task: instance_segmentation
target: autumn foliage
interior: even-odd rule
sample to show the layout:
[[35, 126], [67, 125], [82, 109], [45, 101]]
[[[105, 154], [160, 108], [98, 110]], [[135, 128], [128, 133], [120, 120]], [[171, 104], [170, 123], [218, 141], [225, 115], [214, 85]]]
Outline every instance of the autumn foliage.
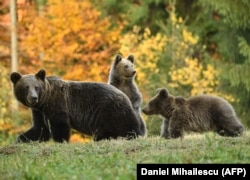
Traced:
[[68, 1], [48, 0], [47, 5], [42, 8], [38, 13], [33, 5], [26, 9], [25, 10], [30, 12], [20, 20], [20, 30], [27, 32], [22, 34], [20, 47], [22, 52], [21, 71], [27, 70], [27, 66], [37, 67], [41, 67], [45, 68], [49, 71], [62, 76], [66, 79], [77, 80], [89, 80], [106, 81], [112, 55], [117, 52], [119, 46], [118, 42], [121, 28], [119, 27], [112, 28], [108, 18], [101, 18], [99, 13], [92, 5], [89, 1], [80, 1], [76, 0]]
[[120, 51], [125, 55], [123, 56], [127, 56], [132, 53], [135, 57], [135, 61], [137, 73], [137, 79], [136, 79], [139, 86], [144, 86], [149, 84], [150, 82], [150, 74], [154, 74], [159, 72], [159, 67], [158, 69], [157, 64], [160, 59], [160, 55], [163, 51], [165, 46], [166, 41], [166, 37], [163, 35], [159, 33], [155, 35], [152, 35], [150, 29], [148, 28], [141, 30], [139, 26], [135, 26], [131, 32], [129, 32], [122, 37], [120, 39], [121, 46]]
[[[215, 68], [213, 64], [205, 63], [206, 59], [203, 55], [196, 57], [194, 55], [199, 42], [198, 36], [189, 31], [186, 26], [182, 18], [177, 18], [174, 11], [170, 11], [170, 17], [169, 21], [171, 30], [172, 31], [171, 36], [167, 37], [166, 47], [167, 47], [166, 51], [170, 54], [170, 60], [172, 61], [170, 69], [168, 73], [169, 77], [168, 86], [178, 93], [182, 92], [181, 93], [182, 96], [192, 96], [202, 94], [211, 94], [221, 96], [228, 100], [232, 102], [237, 100], [231, 95], [218, 92], [220, 70]], [[200, 53], [204, 53], [204, 47], [200, 49]]]
[[[168, 4], [166, 10], [169, 18], [158, 21], [157, 22], [162, 31], [152, 33], [150, 28], [143, 28], [139, 26], [135, 26], [131, 29], [126, 27], [130, 21], [123, 15], [119, 18], [103, 15], [90, 0], [72, 0], [68, 1], [58, 0], [45, 0], [43, 5], [36, 6], [36, 1], [26, 1], [22, 6], [18, 6], [18, 45], [19, 65], [18, 70], [22, 73], [34, 73], [41, 68], [45, 68], [49, 75], [56, 75], [60, 76], [64, 79], [86, 81], [102, 81], [107, 82], [109, 70], [114, 57], [119, 53], [125, 57], [132, 53], [135, 58], [135, 66], [137, 74], [135, 81], [143, 95], [143, 101], [147, 102], [158, 87], [167, 87], [177, 94], [185, 97], [205, 93], [213, 94], [221, 96], [232, 102], [238, 100], [229, 94], [223, 94], [217, 91], [220, 84], [219, 78], [221, 72], [219, 68], [214, 66], [213, 60], [208, 56], [204, 56], [207, 47], [200, 42], [200, 37], [191, 31], [186, 24], [185, 18], [178, 17], [175, 11], [174, 5]], [[10, 62], [10, 44], [9, 26], [0, 24], [0, 61], [5, 60], [0, 65], [1, 74], [0, 81], [0, 134], [13, 135], [25, 130], [30, 126], [30, 112], [27, 113], [29, 116], [24, 118], [19, 115], [18, 121], [12, 121], [10, 104], [11, 88], [9, 80]], [[86, 142], [91, 141], [91, 137], [81, 135], [74, 131], [71, 138], [70, 142]], [[7, 0], [4, 0], [4, 11], [9, 8]], [[144, 118], [147, 122], [151, 117], [145, 116]], [[4, 23], [3, 19], [0, 13], [0, 20]]]

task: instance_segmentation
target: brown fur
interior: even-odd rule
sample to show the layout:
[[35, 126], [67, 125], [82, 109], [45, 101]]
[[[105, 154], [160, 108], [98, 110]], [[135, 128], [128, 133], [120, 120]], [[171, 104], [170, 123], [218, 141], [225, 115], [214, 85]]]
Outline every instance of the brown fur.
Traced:
[[121, 55], [117, 54], [111, 66], [109, 76], [108, 84], [109, 84], [115, 87], [123, 92], [130, 100], [132, 104], [132, 106], [136, 114], [141, 120], [144, 124], [141, 124], [141, 130], [146, 133], [146, 128], [145, 121], [142, 119], [141, 112], [142, 96], [135, 82], [136, 70], [135, 72], [134, 64], [135, 60], [133, 55], [129, 55], [127, 58], [123, 58]]
[[122, 56], [118, 54], [115, 58], [110, 69], [108, 84], [110, 84], [114, 86], [126, 94], [129, 98], [132, 104], [134, 109], [139, 112], [142, 101], [142, 96], [135, 82], [136, 70], [135, 72], [134, 63], [134, 56], [130, 54], [127, 58], [123, 58]]
[[237, 116], [234, 109], [231, 104], [224, 99], [220, 97], [209, 95], [204, 95], [194, 96], [187, 99], [180, 97], [176, 97], [168, 93], [168, 89], [162, 88], [157, 93], [142, 110], [146, 115], [158, 114], [164, 117], [161, 132], [161, 136], [165, 138], [174, 138], [183, 137], [184, 131], [203, 132], [209, 131], [213, 131], [217, 132], [220, 136], [237, 136], [242, 134], [244, 128]]
[[116, 139], [120, 137], [128, 139], [136, 138], [140, 136], [144, 136], [145, 132], [140, 130], [143, 123], [136, 115], [127, 96], [116, 88], [106, 83], [94, 82], [65, 81], [57, 77], [51, 76], [46, 76], [46, 71], [42, 69], [35, 74], [22, 75], [17, 72], [13, 72], [10, 77], [13, 84], [14, 94], [17, 100], [24, 105], [31, 108], [33, 124], [31, 128], [19, 136], [17, 142], [43, 141], [47, 141], [52, 137], [55, 142], [63, 142], [69, 140], [71, 127], [72, 128], [84, 134], [93, 136], [95, 141], [107, 139]]

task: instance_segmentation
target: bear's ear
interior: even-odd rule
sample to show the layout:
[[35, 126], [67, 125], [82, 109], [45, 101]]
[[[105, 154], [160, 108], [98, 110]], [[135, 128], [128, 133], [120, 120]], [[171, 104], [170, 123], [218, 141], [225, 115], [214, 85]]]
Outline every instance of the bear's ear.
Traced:
[[168, 90], [166, 88], [162, 88], [158, 90], [160, 97], [167, 98], [168, 96]]
[[117, 54], [114, 61], [114, 65], [116, 65], [122, 60], [122, 56], [119, 54]]
[[134, 63], [134, 56], [132, 55], [130, 55], [126, 58], [133, 63]]
[[11, 72], [10, 78], [13, 84], [16, 84], [21, 78], [22, 77], [21, 74], [17, 73], [18, 72], [13, 72], [12, 74]]
[[186, 101], [185, 98], [181, 97], [182, 96], [178, 96], [176, 97], [175, 98], [175, 103], [179, 105], [185, 104], [183, 103]]
[[36, 73], [35, 76], [43, 81], [45, 80], [46, 75], [46, 71], [43, 69], [42, 69]]

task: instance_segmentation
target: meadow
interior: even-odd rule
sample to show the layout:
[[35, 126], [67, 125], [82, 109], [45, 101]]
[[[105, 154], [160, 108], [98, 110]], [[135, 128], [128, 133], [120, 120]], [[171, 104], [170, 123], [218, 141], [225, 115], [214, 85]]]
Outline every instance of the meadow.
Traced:
[[241, 137], [231, 138], [233, 137], [221, 137], [214, 133], [194, 134], [186, 134], [184, 138], [167, 140], [163, 139], [158, 136], [150, 136], [129, 141], [121, 139], [116, 140], [82, 143], [65, 143], [59, 144], [52, 141], [44, 143], [17, 144], [13, 143], [5, 144], [0, 147], [0, 171], [1, 179], [75, 179], [89, 179], [93, 180], [98, 179], [112, 179], [131, 180], [136, 179], [136, 165], [139, 163], [161, 163], [165, 164], [172, 163], [182, 164], [185, 163], [192, 164], [196, 163], [201, 164], [221, 163], [230, 164], [239, 164], [250, 163], [250, 132], [246, 131]]

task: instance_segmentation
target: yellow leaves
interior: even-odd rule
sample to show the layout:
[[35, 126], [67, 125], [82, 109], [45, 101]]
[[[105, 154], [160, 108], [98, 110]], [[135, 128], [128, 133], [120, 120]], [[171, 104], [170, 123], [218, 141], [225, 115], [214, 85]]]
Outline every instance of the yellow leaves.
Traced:
[[229, 94], [218, 93], [214, 94], [224, 98], [230, 102], [239, 102], [239, 99], [236, 98]]
[[144, 85], [148, 83], [148, 75], [151, 74], [158, 73], [159, 71], [157, 64], [159, 59], [159, 55], [163, 50], [165, 46], [166, 41], [166, 37], [163, 35], [159, 33], [153, 36], [149, 28], [145, 28], [143, 33], [142, 34], [138, 33], [140, 32], [140, 28], [138, 26], [134, 26], [133, 31], [124, 35], [120, 40], [121, 48], [120, 47], [120, 52], [125, 56], [132, 54], [135, 56], [135, 61], [137, 73], [137, 79], [139, 84], [144, 84]]
[[175, 13], [170, 13], [170, 21], [173, 23], [171, 24], [175, 24], [178, 23], [177, 18]]
[[0, 62], [0, 70], [1, 74], [0, 79], [0, 131], [7, 132], [8, 132], [12, 129], [13, 125], [13, 123], [11, 120], [11, 114], [9, 110], [10, 105], [11, 101], [11, 95], [12, 91], [9, 90], [11, 90], [11, 86], [9, 78], [9, 72], [7, 68]]
[[193, 50], [194, 51], [199, 39], [198, 36], [189, 31], [188, 30], [187, 26], [185, 26], [185, 22], [181, 17], [177, 17], [174, 9], [170, 10], [169, 9], [169, 13], [170, 17], [167, 25], [163, 25], [163, 27], [167, 35], [166, 52], [171, 60], [174, 67], [177, 68], [182, 67], [184, 64], [184, 59], [190, 56], [190, 54], [193, 54]]
[[178, 87], [178, 85], [189, 86], [191, 87], [191, 95], [203, 94], [204, 93], [209, 93], [209, 94], [213, 93], [215, 88], [218, 84], [218, 73], [214, 68], [213, 66], [209, 64], [206, 66], [199, 63], [197, 59], [186, 58], [185, 61], [186, 66], [183, 67], [176, 70], [174, 68], [173, 70], [169, 72], [169, 74], [173, 82], [169, 84], [171, 85], [170, 86], [174, 88]]
[[180, 86], [184, 86], [192, 88], [191, 89], [190, 95], [209, 94], [216, 95], [224, 98], [231, 102], [239, 101], [232, 96], [233, 95], [216, 92], [216, 89], [219, 84], [219, 80], [218, 79], [219, 73], [211, 64], [203, 65], [199, 63], [197, 59], [186, 58], [185, 61], [185, 66], [181, 68], [177, 69], [172, 69], [169, 73], [170, 76], [172, 81], [169, 84], [170, 87], [175, 88], [180, 88]]
[[187, 31], [185, 28], [182, 30], [182, 34], [184, 42], [187, 42], [193, 45], [196, 44], [197, 44], [198, 40], [198, 36], [193, 36], [191, 32]]
[[9, 131], [13, 128], [13, 124], [9, 121], [6, 121], [5, 119], [5, 121], [1, 119], [0, 120], [0, 131], [4, 131], [5, 132]]
[[151, 34], [151, 32], [149, 28], [146, 28], [144, 29], [143, 38], [147, 39], [145, 38], [148, 38]]
[[[169, 10], [170, 18], [170, 22], [166, 28], [166, 32], [169, 36], [167, 38], [166, 49], [167, 53], [172, 61], [172, 65], [170, 69], [169, 75], [171, 79], [168, 83], [168, 86], [181, 92], [185, 91], [188, 93], [185, 95], [192, 95], [190, 96], [201, 94], [218, 94], [216, 90], [219, 84], [219, 72], [210, 64], [203, 64], [203, 59], [190, 58], [192, 57], [190, 56], [195, 54], [196, 46], [199, 40], [199, 37], [188, 30], [182, 18], [177, 18], [175, 13], [175, 9]], [[225, 98], [231, 101], [235, 99], [229, 96], [225, 96]], [[221, 94], [219, 95], [223, 97], [225, 95]], [[202, 54], [202, 48], [200, 51]], [[205, 49], [203, 46], [203, 50]]]

